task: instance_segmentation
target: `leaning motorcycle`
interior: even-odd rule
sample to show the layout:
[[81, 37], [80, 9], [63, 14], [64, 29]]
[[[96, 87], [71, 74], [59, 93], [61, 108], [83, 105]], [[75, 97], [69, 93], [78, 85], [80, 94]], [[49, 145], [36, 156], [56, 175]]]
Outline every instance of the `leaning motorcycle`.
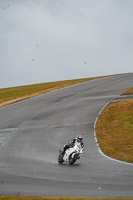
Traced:
[[80, 147], [82, 146], [75, 144], [74, 146], [69, 148], [70, 149], [67, 149], [64, 155], [65, 156], [62, 156], [62, 152], [63, 151], [59, 150], [58, 163], [61, 164], [64, 162], [68, 162], [70, 166], [71, 165], [72, 165], [77, 161], [75, 160], [79, 159], [81, 154], [82, 154], [84, 150], [85, 149]]

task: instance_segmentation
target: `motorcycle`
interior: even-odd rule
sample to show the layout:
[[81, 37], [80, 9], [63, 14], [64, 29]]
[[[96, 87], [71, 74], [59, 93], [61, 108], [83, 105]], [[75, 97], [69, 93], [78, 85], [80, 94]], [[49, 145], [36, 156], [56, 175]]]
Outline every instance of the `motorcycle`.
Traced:
[[70, 164], [68, 165], [72, 165], [77, 161], [75, 160], [79, 159], [81, 154], [83, 153], [84, 149], [85, 148], [81, 148], [81, 146], [76, 144], [72, 147], [71, 147], [65, 151], [65, 153], [63, 157], [62, 155], [62, 151], [59, 149], [58, 163], [61, 164], [64, 162], [68, 162]]

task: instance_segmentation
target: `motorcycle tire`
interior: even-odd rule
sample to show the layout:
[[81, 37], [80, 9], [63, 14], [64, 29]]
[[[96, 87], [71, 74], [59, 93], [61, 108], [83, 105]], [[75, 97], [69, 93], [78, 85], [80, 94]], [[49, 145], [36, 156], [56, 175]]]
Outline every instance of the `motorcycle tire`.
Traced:
[[76, 161], [76, 154], [72, 159], [72, 153], [69, 157], [69, 165], [73, 165]]
[[59, 155], [58, 159], [58, 163], [61, 164], [64, 162], [64, 161], [61, 155]]

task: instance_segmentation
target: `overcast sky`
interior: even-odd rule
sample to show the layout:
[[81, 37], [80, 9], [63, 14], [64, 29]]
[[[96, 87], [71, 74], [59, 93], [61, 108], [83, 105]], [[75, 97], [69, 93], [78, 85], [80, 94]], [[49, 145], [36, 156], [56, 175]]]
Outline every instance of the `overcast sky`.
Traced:
[[133, 0], [0, 0], [0, 88], [45, 82], [80, 78], [85, 77], [91, 77], [103, 75], [133, 72]]

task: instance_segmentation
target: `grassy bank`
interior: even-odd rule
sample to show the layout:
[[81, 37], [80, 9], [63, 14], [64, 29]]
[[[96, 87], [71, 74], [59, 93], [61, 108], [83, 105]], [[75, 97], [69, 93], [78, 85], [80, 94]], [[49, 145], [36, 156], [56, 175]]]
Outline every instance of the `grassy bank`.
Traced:
[[125, 95], [133, 95], [133, 88], [130, 89], [124, 93], [122, 94]]
[[100, 77], [95, 77], [91, 78], [87, 78], [71, 80], [62, 81], [52, 82], [37, 84], [21, 86], [8, 88], [2, 89], [0, 89], [0, 107], [2, 107], [9, 104], [22, 100], [35, 96], [46, 93], [52, 91], [62, 88], [66, 87], [83, 82], [94, 79], [98, 78], [102, 78]]
[[[124, 161], [129, 162], [133, 162], [133, 99], [127, 99], [129, 100], [124, 100], [117, 102], [113, 102], [108, 105], [103, 111], [98, 120], [96, 127], [96, 133], [98, 141], [99, 144], [102, 151], [107, 155], [113, 158]], [[130, 93], [131, 95], [131, 90]]]
[[[126, 200], [128, 199], [124, 199], [112, 198], [96, 198], [98, 199], [94, 198], [76, 198], [62, 197], [7, 197], [3, 196], [5, 197], [0, 197], [0, 200]], [[133, 199], [129, 199], [132, 200], [133, 200]]]

